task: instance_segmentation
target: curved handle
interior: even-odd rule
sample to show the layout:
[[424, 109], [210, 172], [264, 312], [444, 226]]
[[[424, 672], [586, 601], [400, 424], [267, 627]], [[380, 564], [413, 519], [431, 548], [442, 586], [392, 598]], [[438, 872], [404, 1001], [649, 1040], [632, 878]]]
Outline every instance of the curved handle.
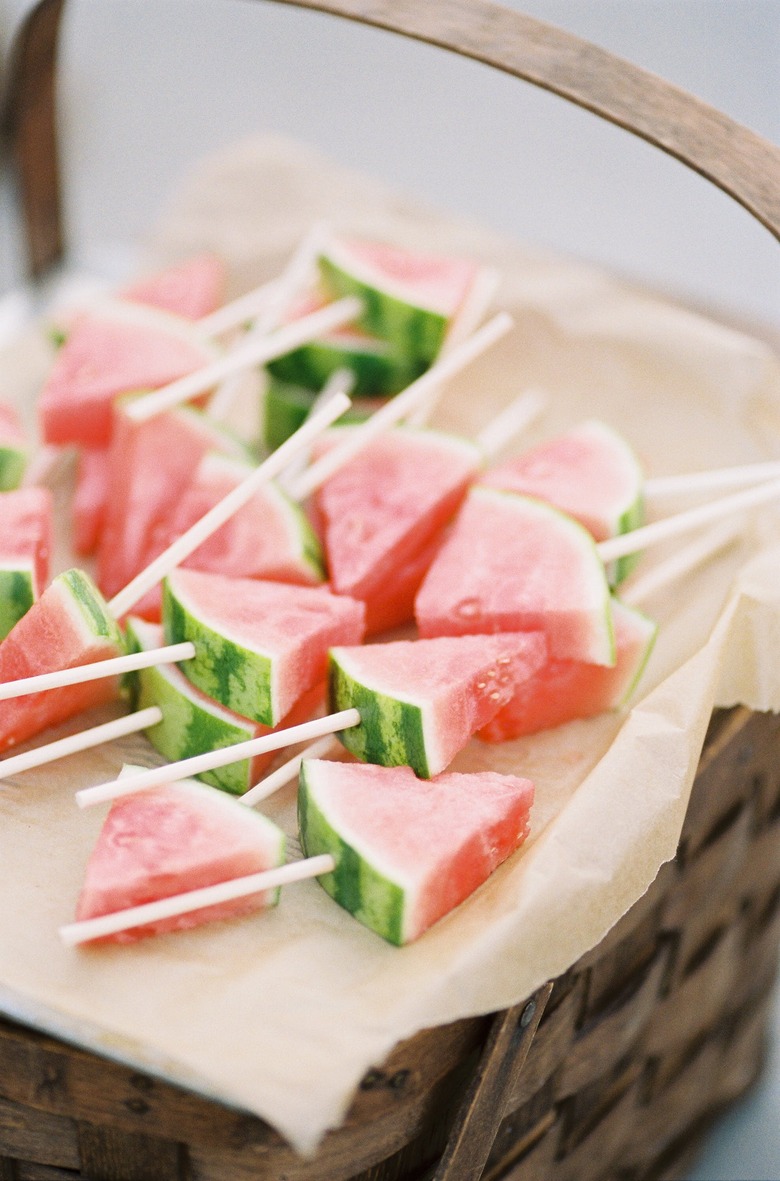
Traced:
[[[780, 148], [672, 84], [569, 33], [487, 0], [437, 0], [436, 5], [413, 0], [274, 0], [281, 3], [337, 15], [442, 47], [492, 66], [552, 92], [620, 126], [670, 154], [731, 195], [780, 240]], [[13, 49], [4, 123], [16, 169], [23, 206], [30, 273], [39, 275], [62, 256], [63, 246], [55, 116], [56, 53], [59, 23], [65, 0], [39, 0], [20, 28]]]

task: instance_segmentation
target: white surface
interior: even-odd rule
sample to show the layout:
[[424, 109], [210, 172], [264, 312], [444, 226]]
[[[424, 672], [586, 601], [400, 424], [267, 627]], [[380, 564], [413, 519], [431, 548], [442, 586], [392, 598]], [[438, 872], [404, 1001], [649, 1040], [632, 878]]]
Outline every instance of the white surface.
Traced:
[[[274, 129], [314, 142], [340, 160], [389, 179], [404, 189], [474, 216], [516, 236], [591, 258], [670, 290], [775, 323], [780, 306], [780, 252], [766, 232], [719, 191], [648, 146], [546, 94], [442, 52], [310, 13], [289, 11], [271, 4], [227, 4], [222, 0], [71, 0], [65, 31], [62, 82], [63, 142], [68, 228], [79, 254], [100, 266], [117, 265], [105, 244], [131, 246], [147, 229], [168, 192], [195, 158], [254, 130]], [[773, 140], [780, 143], [780, 92], [776, 86], [780, 47], [780, 2], [773, 0], [529, 0], [511, 5], [580, 33], [687, 88]], [[690, 1181], [779, 1181], [780, 1171], [780, 1055], [776, 1050], [764, 1080], [748, 1101], [721, 1123]], [[19, 276], [20, 256], [12, 236], [8, 192], [0, 190], [0, 294]], [[0, 0], [0, 45], [28, 5], [27, 0]], [[780, 1041], [780, 1003], [774, 1025]]]

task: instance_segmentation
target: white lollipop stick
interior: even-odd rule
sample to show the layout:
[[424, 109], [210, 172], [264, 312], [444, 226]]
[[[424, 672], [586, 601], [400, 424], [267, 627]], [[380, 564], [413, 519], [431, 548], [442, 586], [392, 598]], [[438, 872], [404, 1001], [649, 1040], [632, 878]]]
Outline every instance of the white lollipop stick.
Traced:
[[261, 485], [277, 476], [300, 449], [305, 449], [316, 436], [343, 414], [350, 404], [349, 398], [342, 394], [333, 397], [311, 417], [261, 464], [189, 529], [176, 540], [144, 570], [110, 601], [109, 608], [117, 619], [122, 618], [150, 590], [244, 505]]
[[156, 725], [162, 720], [162, 711], [154, 706], [134, 713], [124, 716], [18, 755], [0, 761], [0, 778], [6, 778], [69, 756]]
[[[355, 383], [355, 375], [350, 369], [342, 368], [335, 371], [329, 378], [315, 398], [305, 418], [310, 418], [333, 397], [340, 393], [350, 396]], [[278, 478], [277, 483], [288, 495], [292, 495], [291, 490], [306, 468], [309, 461], [310, 451], [301, 451]]]
[[331, 736], [327, 736], [313, 743], [302, 752], [289, 760], [259, 782], [240, 797], [240, 802], [248, 806], [252, 806], [264, 800], [291, 781], [297, 776], [300, 770], [301, 764], [304, 759], [318, 759], [335, 749], [337, 745]]
[[530, 389], [519, 396], [483, 428], [477, 436], [476, 443], [490, 460], [526, 430], [544, 410], [547, 402], [546, 396], [541, 391]]
[[230, 330], [252, 321], [273, 299], [281, 278], [277, 277], [247, 292], [198, 320], [197, 327], [206, 337], [217, 337]]
[[136, 422], [146, 421], [164, 411], [204, 393], [228, 377], [282, 355], [316, 337], [358, 317], [362, 308], [361, 301], [354, 297], [347, 297], [328, 305], [281, 328], [267, 336], [244, 341], [223, 356], [200, 369], [162, 388], [128, 403], [125, 413]]
[[691, 572], [733, 544], [742, 535], [742, 527], [739, 521], [725, 520], [695, 539], [660, 563], [632, 580], [630, 584], [620, 589], [620, 599], [630, 606], [639, 606], [653, 595]]
[[98, 917], [66, 925], [58, 931], [65, 945], [74, 946], [147, 924], [276, 888], [331, 872], [335, 867], [335, 860], [330, 854], [321, 855], [297, 861], [269, 870], [220, 883]]
[[650, 478], [645, 481], [644, 488], [645, 496], [648, 501], [661, 500], [682, 495], [716, 492], [753, 485], [766, 481], [780, 479], [780, 461], [768, 461], [671, 476]]
[[194, 658], [196, 652], [194, 644], [188, 641], [149, 651], [134, 653], [84, 665], [0, 683], [0, 702], [30, 694], [123, 674], [134, 671]]
[[271, 733], [262, 737], [246, 741], [99, 785], [76, 792], [76, 802], [82, 808], [198, 775], [211, 770], [289, 746], [343, 730], [359, 724], [361, 719], [357, 709], [348, 709], [331, 715]]
[[598, 543], [597, 550], [602, 561], [606, 564], [618, 558], [646, 549], [713, 521], [721, 519], [732, 514], [780, 499], [780, 480], [776, 480], [719, 499]]
[[[266, 296], [253, 324], [245, 338], [245, 342], [263, 338], [279, 325], [292, 301], [311, 280], [316, 257], [327, 229], [324, 223], [316, 223], [302, 241], [285, 268], [274, 283], [269, 293], [266, 285]], [[213, 419], [221, 421], [228, 415], [242, 384], [242, 378], [238, 376], [229, 379], [220, 385], [209, 403], [207, 414]]]
[[436, 363], [424, 374], [373, 414], [368, 421], [354, 428], [344, 442], [328, 451], [293, 484], [291, 494], [294, 499], [304, 500], [372, 440], [404, 418], [424, 399], [434, 393], [438, 394], [442, 385], [457, 374], [509, 331], [513, 323], [512, 318], [506, 313], [500, 313], [444, 358]]

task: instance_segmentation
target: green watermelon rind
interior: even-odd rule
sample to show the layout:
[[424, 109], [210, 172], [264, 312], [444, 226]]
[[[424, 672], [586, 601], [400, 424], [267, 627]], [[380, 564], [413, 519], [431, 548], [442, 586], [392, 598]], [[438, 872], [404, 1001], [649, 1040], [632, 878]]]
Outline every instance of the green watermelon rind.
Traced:
[[[645, 522], [645, 502], [643, 493], [640, 491], [636, 499], [618, 518], [615, 530], [615, 536], [630, 532], [641, 527]], [[641, 553], [637, 552], [617, 559], [607, 566], [607, 576], [611, 587], [615, 588], [633, 571], [641, 560]]]
[[75, 567], [62, 573], [59, 577], [61, 584], [69, 595], [72, 603], [77, 609], [86, 630], [96, 637], [102, 638], [115, 645], [121, 652], [125, 652], [125, 639], [104, 598], [90, 578], [82, 571]]
[[352, 393], [356, 396], [388, 396], [399, 392], [423, 372], [426, 366], [392, 350], [386, 341], [356, 337], [351, 345], [344, 339], [320, 339], [301, 346], [281, 357], [268, 362], [267, 369], [273, 378], [287, 384], [318, 390], [340, 369], [347, 369], [353, 374], [354, 382]]
[[[263, 410], [262, 432], [265, 445], [270, 452], [274, 450], [300, 427], [306, 419], [318, 394], [319, 390], [270, 378], [262, 400]], [[365, 421], [377, 407], [377, 399], [366, 399], [367, 404], [358, 400], [337, 420], [339, 424], [357, 424]]]
[[245, 718], [271, 726], [277, 725], [280, 720], [276, 703], [273, 660], [261, 651], [250, 649], [210, 627], [207, 621], [198, 617], [182, 597], [178, 598], [168, 577], [163, 584], [163, 624], [167, 643], [176, 643], [188, 640], [194, 643], [197, 653], [196, 658], [180, 663], [181, 670], [190, 681], [209, 696]]
[[361, 761], [387, 766], [408, 765], [422, 778], [431, 778], [430, 763], [426, 740], [424, 711], [412, 701], [381, 693], [357, 680], [348, 671], [349, 654], [345, 649], [333, 648], [330, 653], [329, 668], [329, 689], [331, 706], [334, 712], [354, 707], [361, 713], [361, 724], [341, 732], [340, 737], [345, 747]]
[[25, 564], [21, 562], [12, 566], [0, 566], [0, 641], [4, 638], [31, 607], [37, 596], [35, 572], [33, 563]]
[[15, 490], [20, 486], [27, 466], [28, 458], [28, 452], [26, 448], [13, 446], [7, 444], [0, 444], [0, 492]]
[[427, 368], [437, 356], [448, 330], [450, 318], [444, 313], [409, 302], [340, 265], [333, 255], [321, 252], [317, 261], [323, 285], [335, 298], [356, 294], [363, 302], [364, 310], [359, 322], [364, 330], [390, 342], [393, 348], [415, 363]]
[[655, 645], [659, 630], [659, 626], [657, 622], [643, 612], [620, 601], [624, 610], [630, 611], [638, 623], [643, 626], [646, 632], [645, 647], [629, 681], [613, 707], [617, 709], [625, 708], [630, 702], [645, 670]]
[[[171, 761], [176, 761], [255, 738], [255, 729], [249, 721], [244, 727], [238, 725], [216, 701], [211, 710], [183, 687], [189, 683], [183, 678], [184, 684], [179, 684], [166, 665], [136, 671], [130, 675], [128, 689], [135, 710], [157, 705], [163, 714], [161, 722], [145, 730], [146, 737], [159, 753]], [[241, 795], [251, 788], [251, 761], [246, 759], [202, 774], [197, 778], [233, 795]], [[150, 640], [145, 622], [131, 617], [126, 624], [129, 650], [135, 652], [145, 651], [155, 646]]]
[[335, 901], [347, 910], [359, 921], [393, 944], [400, 946], [404, 943], [406, 896], [402, 888], [380, 872], [334, 830], [316, 798], [316, 777], [303, 761], [301, 768], [298, 799], [298, 814], [301, 843], [306, 856], [329, 853], [335, 858], [336, 866], [332, 872], [318, 877], [318, 882]]

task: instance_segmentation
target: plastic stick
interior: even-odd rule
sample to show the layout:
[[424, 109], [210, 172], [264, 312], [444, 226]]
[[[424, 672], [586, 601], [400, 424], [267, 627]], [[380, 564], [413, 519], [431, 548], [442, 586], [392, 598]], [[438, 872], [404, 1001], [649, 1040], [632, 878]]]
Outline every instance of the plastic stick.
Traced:
[[174, 568], [183, 561], [250, 499], [259, 486], [277, 476], [301, 449], [305, 449], [318, 434], [343, 414], [350, 404], [349, 398], [342, 394], [332, 398], [313, 415], [257, 468], [174, 542], [110, 601], [109, 608], [118, 620], [122, 618], [139, 600]]
[[327, 736], [313, 743], [303, 751], [286, 762], [259, 782], [240, 797], [240, 802], [248, 806], [252, 806], [264, 800], [291, 781], [298, 775], [303, 760], [319, 758], [336, 748], [336, 744], [332, 737]]
[[158, 707], [153, 706], [77, 733], [29, 751], [0, 761], [0, 778], [6, 778], [117, 739], [158, 724], [162, 719], [162, 712]]
[[436, 363], [419, 378], [374, 413], [368, 421], [354, 428], [343, 443], [334, 447], [309, 468], [292, 486], [291, 494], [295, 499], [304, 500], [369, 442], [404, 418], [423, 400], [434, 392], [438, 394], [440, 387], [478, 357], [509, 331], [513, 323], [512, 319], [507, 313], [500, 313], [444, 358]]
[[753, 485], [767, 481], [780, 479], [780, 461], [767, 461], [671, 476], [650, 478], [645, 481], [644, 490], [646, 498], [650, 501], [661, 500], [682, 495], [716, 492]]
[[[306, 235], [269, 291], [265, 286], [265, 298], [245, 339], [245, 343], [265, 337], [280, 324], [291, 303], [310, 279], [316, 257], [327, 228], [325, 223], [319, 222]], [[207, 414], [214, 419], [221, 422], [229, 413], [242, 383], [240, 376], [235, 376], [221, 383], [209, 403]]]
[[333, 871], [336, 863], [330, 854], [322, 854], [315, 857], [292, 862], [269, 870], [194, 890], [109, 914], [63, 926], [59, 931], [61, 939], [69, 946], [74, 946], [137, 927], [276, 888], [295, 882], [312, 878]]
[[736, 542], [743, 532], [739, 522], [726, 520], [694, 539], [660, 563], [644, 572], [620, 590], [620, 599], [630, 606], [639, 606], [657, 592], [689, 574], [694, 570]]
[[284, 354], [318, 336], [358, 317], [362, 308], [361, 301], [354, 297], [346, 297], [282, 327], [268, 335], [242, 342], [223, 356], [200, 369], [128, 404], [126, 410], [128, 416], [137, 422], [145, 421], [163, 412], [206, 392], [223, 380], [252, 366], [259, 365]]
[[195, 645], [187, 641], [149, 651], [134, 653], [88, 664], [0, 683], [0, 702], [30, 694], [123, 674], [141, 669], [192, 659], [196, 654]]
[[780, 499], [780, 480], [775, 480], [719, 499], [598, 543], [597, 550], [605, 564], [624, 556], [649, 548], [713, 521], [721, 519], [732, 514]]
[[360, 714], [355, 708], [343, 711], [236, 744], [145, 771], [137, 774], [78, 791], [76, 797], [77, 804], [83, 808], [187, 778], [240, 761], [352, 727], [360, 723]]
[[526, 430], [545, 408], [548, 398], [540, 391], [531, 389], [521, 394], [483, 428], [477, 436], [476, 442], [490, 460]]
[[[311, 417], [333, 397], [340, 393], [350, 396], [355, 383], [355, 374], [347, 368], [339, 368], [331, 375], [315, 398], [307, 414], [306, 419]], [[301, 451], [278, 478], [277, 483], [288, 495], [292, 495], [291, 490], [306, 468], [309, 461], [309, 451], [305, 452]]]

